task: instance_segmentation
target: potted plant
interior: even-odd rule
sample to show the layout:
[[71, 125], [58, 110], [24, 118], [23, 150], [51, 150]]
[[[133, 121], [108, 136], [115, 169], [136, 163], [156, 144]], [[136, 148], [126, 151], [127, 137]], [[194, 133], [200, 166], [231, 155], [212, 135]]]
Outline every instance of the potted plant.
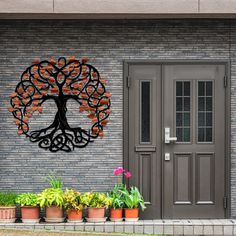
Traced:
[[65, 221], [64, 220], [63, 208], [64, 200], [64, 193], [62, 189], [58, 188], [46, 188], [48, 189], [44, 189], [39, 195], [39, 201], [40, 207], [45, 207], [46, 216], [45, 221], [47, 222], [51, 222], [56, 223]]
[[80, 199], [81, 195], [80, 192], [77, 191], [73, 189], [66, 189], [64, 193], [64, 206], [67, 212], [68, 218], [68, 222], [82, 222], [82, 218], [84, 205], [82, 204]]
[[15, 201], [17, 197], [17, 194], [12, 192], [0, 192], [0, 222], [3, 223], [11, 223], [15, 222], [16, 216], [16, 210]]
[[23, 223], [35, 223], [39, 222], [40, 218], [40, 216], [39, 218], [40, 212], [39, 203], [38, 194], [34, 193], [22, 193], [24, 194], [20, 194], [16, 199], [16, 203], [20, 204], [21, 208], [21, 218]]
[[51, 188], [47, 188], [42, 191], [39, 195], [39, 201], [40, 207], [45, 207], [46, 216], [45, 221], [47, 222], [51, 222], [55, 223], [64, 222], [64, 214], [63, 210], [64, 200], [64, 193], [62, 189], [62, 180], [58, 179], [54, 176], [50, 174], [47, 178], [48, 181], [51, 186]]
[[145, 208], [144, 200], [137, 187], [131, 187], [130, 189], [126, 189], [122, 190], [124, 203], [125, 207], [125, 220], [128, 221], [138, 221], [139, 217], [139, 206], [143, 212]]
[[88, 207], [88, 216], [87, 221], [90, 222], [102, 222], [106, 221], [105, 214], [105, 209], [109, 207], [111, 203], [111, 201], [108, 196], [104, 193], [98, 192], [88, 192], [81, 195], [81, 203], [87, 207]]
[[123, 184], [116, 184], [111, 192], [109, 193], [109, 197], [111, 201], [110, 212], [110, 220], [113, 221], [122, 221], [123, 219], [122, 214], [123, 216], [123, 208], [124, 206], [123, 195], [122, 191], [127, 187]]

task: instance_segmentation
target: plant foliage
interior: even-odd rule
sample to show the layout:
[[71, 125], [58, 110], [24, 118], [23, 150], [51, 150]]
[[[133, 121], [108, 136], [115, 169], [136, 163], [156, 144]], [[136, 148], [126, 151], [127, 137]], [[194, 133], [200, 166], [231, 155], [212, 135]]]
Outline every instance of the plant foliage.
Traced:
[[46, 177], [46, 181], [48, 181], [48, 182], [51, 187], [52, 188], [58, 189], [57, 188], [61, 189], [62, 187], [63, 181], [62, 183], [62, 178], [59, 178], [57, 177], [52, 173], [50, 174]]
[[114, 209], [119, 209], [124, 207], [123, 191], [126, 189], [126, 185], [122, 184], [116, 184], [113, 189], [109, 194], [109, 198], [111, 202], [111, 207]]
[[16, 199], [16, 203], [20, 204], [22, 206], [35, 206], [39, 205], [39, 198], [38, 200], [39, 195], [35, 193], [25, 193], [18, 195], [18, 197]]
[[17, 194], [13, 192], [0, 192], [0, 206], [5, 206], [9, 207], [11, 206], [15, 206], [16, 202], [15, 201], [17, 197]]
[[48, 189], [44, 189], [39, 195], [39, 201], [40, 207], [58, 206], [58, 207], [62, 208], [64, 204], [64, 193], [62, 189], [58, 188], [46, 188]]
[[83, 209], [84, 207], [84, 206], [81, 202], [80, 197], [81, 199], [81, 193], [73, 189], [66, 189], [64, 193], [64, 205], [66, 210], [74, 209], [79, 211]]
[[126, 188], [120, 191], [123, 193], [123, 198], [125, 207], [131, 209], [141, 207], [142, 211], [146, 208], [144, 202], [144, 200], [137, 187], [132, 187], [129, 189]]
[[104, 193], [100, 192], [87, 192], [83, 194], [82, 194], [80, 198], [82, 204], [87, 207], [96, 208], [100, 208], [104, 207], [107, 208], [111, 205], [111, 201], [109, 197]]

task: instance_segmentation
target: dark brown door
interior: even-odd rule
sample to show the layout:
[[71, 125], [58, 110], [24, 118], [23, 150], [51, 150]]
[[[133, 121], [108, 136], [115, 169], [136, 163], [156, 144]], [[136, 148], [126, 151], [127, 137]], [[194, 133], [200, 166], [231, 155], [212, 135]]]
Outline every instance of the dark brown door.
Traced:
[[129, 91], [129, 164], [129, 168], [133, 175], [133, 176], [130, 180], [130, 185], [134, 185], [139, 187], [144, 197], [146, 203], [147, 209], [141, 216], [146, 219], [161, 218], [161, 159], [161, 71], [160, 66], [152, 65], [138, 65], [129, 67], [129, 72], [131, 80]]
[[123, 147], [127, 147], [126, 166], [133, 174], [128, 185], [137, 185], [143, 194], [147, 207], [141, 217], [145, 219], [172, 218], [224, 218], [223, 202], [225, 191], [225, 92], [224, 85], [225, 65], [198, 65], [142, 64], [129, 65], [128, 71], [129, 79], [127, 91], [128, 106], [127, 110], [128, 122], [125, 143]]
[[[225, 98], [224, 80], [225, 70], [224, 65], [167, 65], [163, 67], [164, 96], [163, 107], [164, 114], [163, 125], [164, 132], [163, 169], [163, 207], [164, 218], [224, 218], [224, 214], [223, 201], [225, 189]], [[177, 141], [173, 140], [168, 141], [168, 136], [177, 138]]]

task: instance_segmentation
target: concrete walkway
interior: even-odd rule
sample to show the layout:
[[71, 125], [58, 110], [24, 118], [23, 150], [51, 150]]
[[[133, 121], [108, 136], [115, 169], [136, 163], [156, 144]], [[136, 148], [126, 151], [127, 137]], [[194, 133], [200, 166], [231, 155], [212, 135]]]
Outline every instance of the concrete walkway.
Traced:
[[97, 232], [104, 232], [109, 233], [113, 232], [134, 234], [132, 233], [141, 234], [147, 234], [170, 235], [236, 235], [236, 220], [232, 219], [226, 219], [204, 220], [177, 220], [141, 220], [137, 222], [123, 222], [87, 223], [54, 223], [56, 224], [46, 223], [28, 224], [22, 223], [0, 224], [1, 229], [7, 228], [34, 229], [58, 231], [74, 231]]

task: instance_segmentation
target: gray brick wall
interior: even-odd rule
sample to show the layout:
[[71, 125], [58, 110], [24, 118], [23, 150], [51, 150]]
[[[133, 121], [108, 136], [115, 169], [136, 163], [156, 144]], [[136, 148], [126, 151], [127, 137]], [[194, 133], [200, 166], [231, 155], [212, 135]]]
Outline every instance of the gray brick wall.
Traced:
[[[63, 178], [66, 185], [78, 188], [82, 191], [93, 189], [107, 191], [118, 179], [113, 176], [113, 168], [122, 165], [122, 122], [123, 60], [128, 59], [231, 59], [232, 63], [231, 68], [232, 96], [231, 100], [232, 142], [231, 152], [232, 168], [231, 172], [232, 216], [236, 218], [236, 103], [236, 23], [224, 20], [210, 20], [146, 21], [70, 21], [0, 21], [0, 146], [0, 191], [9, 189], [18, 191], [41, 190], [45, 185], [43, 178], [50, 171], [54, 171]], [[78, 149], [70, 153], [51, 153], [38, 148], [37, 144], [31, 143], [25, 138], [16, 136], [16, 127], [13, 123], [13, 118], [6, 108], [9, 107], [9, 95], [19, 80], [19, 76], [35, 57], [45, 58], [75, 55], [79, 57], [90, 57], [91, 61], [99, 70], [102, 76], [107, 77], [109, 81], [107, 87], [112, 93], [112, 106], [113, 112], [110, 118], [110, 122], [105, 130], [105, 139], [98, 139], [86, 148]], [[48, 103], [44, 117], [49, 122], [53, 117], [53, 111]], [[34, 118], [35, 125], [42, 125], [43, 119]], [[75, 115], [76, 110], [69, 114]], [[68, 119], [73, 123], [72, 116]], [[78, 118], [84, 119], [84, 115]]]

